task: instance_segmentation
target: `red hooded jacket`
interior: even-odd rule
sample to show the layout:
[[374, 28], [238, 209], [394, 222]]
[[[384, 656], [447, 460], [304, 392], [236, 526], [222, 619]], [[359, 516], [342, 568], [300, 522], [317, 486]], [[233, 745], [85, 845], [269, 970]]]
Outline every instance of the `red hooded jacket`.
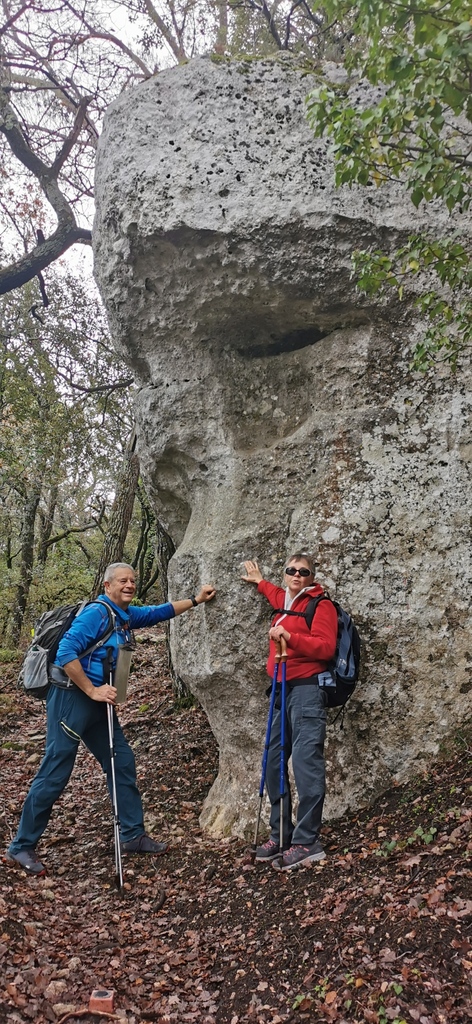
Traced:
[[[327, 670], [329, 662], [335, 657], [338, 621], [335, 607], [330, 600], [322, 600], [317, 607], [310, 631], [304, 617], [280, 614], [276, 615], [272, 622], [272, 626], [282, 624], [290, 635], [290, 639], [287, 643], [287, 663], [286, 680], [304, 679]], [[284, 609], [286, 591], [263, 579], [258, 585], [258, 591], [266, 597], [274, 609]], [[295, 598], [291, 606], [290, 611], [305, 611], [310, 599], [324, 592], [319, 584], [315, 583]], [[266, 668], [271, 679], [274, 673], [276, 645], [271, 639], [268, 659]]]

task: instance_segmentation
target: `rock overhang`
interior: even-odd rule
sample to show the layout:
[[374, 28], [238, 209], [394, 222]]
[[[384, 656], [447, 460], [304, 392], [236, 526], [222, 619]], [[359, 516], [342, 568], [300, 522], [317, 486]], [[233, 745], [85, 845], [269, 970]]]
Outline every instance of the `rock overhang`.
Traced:
[[[315, 140], [306, 121], [305, 95], [317, 79], [292, 55], [282, 55], [278, 59], [215, 63], [205, 57], [155, 77], [136, 88], [134, 104], [128, 93], [113, 103], [106, 118], [97, 164], [96, 264], [102, 287], [106, 286], [113, 312], [125, 322], [128, 291], [134, 291], [134, 311], [142, 309], [140, 345], [146, 345], [147, 328], [151, 331], [153, 350], [169, 329], [189, 330], [202, 342], [223, 336], [237, 347], [248, 334], [283, 335], [310, 329], [323, 331], [326, 318], [332, 330], [340, 324], [332, 307], [341, 306], [347, 323], [366, 304], [354, 287], [350, 258], [354, 244], [382, 244], [387, 232], [399, 236], [422, 222], [422, 214], [406, 212], [402, 188], [392, 187], [387, 206], [376, 188], [334, 188], [332, 163], [324, 140]], [[113, 250], [101, 251], [100, 237], [114, 238]], [[110, 139], [122, 138], [123, 145], [109, 147]], [[182, 278], [187, 287], [175, 287]]]

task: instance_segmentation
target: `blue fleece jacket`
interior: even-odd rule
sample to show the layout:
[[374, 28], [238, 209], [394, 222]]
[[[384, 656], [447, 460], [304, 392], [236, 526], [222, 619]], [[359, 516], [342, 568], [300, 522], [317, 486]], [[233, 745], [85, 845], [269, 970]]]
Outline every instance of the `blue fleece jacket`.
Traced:
[[[113, 668], [115, 667], [118, 647], [130, 640], [130, 629], [152, 626], [174, 617], [175, 613], [171, 603], [154, 606], [131, 606], [125, 611], [112, 602], [107, 596], [101, 595], [100, 600], [87, 605], [72, 623], [69, 629], [61, 639], [54, 664], [61, 667], [78, 658], [87, 676], [96, 687], [110, 680], [104, 678], [104, 662], [107, 656], [107, 648], [112, 647], [114, 651]], [[106, 632], [109, 619], [108, 613], [103, 604], [108, 604], [115, 616], [114, 631], [103, 646], [97, 649], [85, 658], [80, 657], [83, 651], [99, 640]]]

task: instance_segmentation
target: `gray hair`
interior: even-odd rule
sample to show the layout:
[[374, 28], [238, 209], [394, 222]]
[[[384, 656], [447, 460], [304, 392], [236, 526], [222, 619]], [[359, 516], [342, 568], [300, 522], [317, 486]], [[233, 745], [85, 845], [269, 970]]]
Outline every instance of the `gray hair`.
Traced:
[[130, 569], [135, 575], [135, 568], [128, 563], [119, 562], [115, 562], [108, 565], [105, 571], [104, 575], [103, 582], [110, 582], [113, 578], [116, 572], [121, 569]]
[[305, 561], [312, 575], [314, 575], [315, 569], [315, 563], [314, 559], [312, 555], [308, 553], [300, 551], [297, 551], [287, 559], [286, 565], [288, 565], [295, 561]]

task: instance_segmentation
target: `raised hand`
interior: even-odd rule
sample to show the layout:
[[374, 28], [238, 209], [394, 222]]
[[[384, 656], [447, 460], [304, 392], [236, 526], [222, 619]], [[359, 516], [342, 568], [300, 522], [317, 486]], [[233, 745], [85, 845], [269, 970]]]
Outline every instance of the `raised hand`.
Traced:
[[248, 560], [243, 563], [245, 567], [247, 575], [241, 577], [244, 581], [253, 583], [258, 584], [263, 578], [262, 573], [261, 573], [257, 562]]

